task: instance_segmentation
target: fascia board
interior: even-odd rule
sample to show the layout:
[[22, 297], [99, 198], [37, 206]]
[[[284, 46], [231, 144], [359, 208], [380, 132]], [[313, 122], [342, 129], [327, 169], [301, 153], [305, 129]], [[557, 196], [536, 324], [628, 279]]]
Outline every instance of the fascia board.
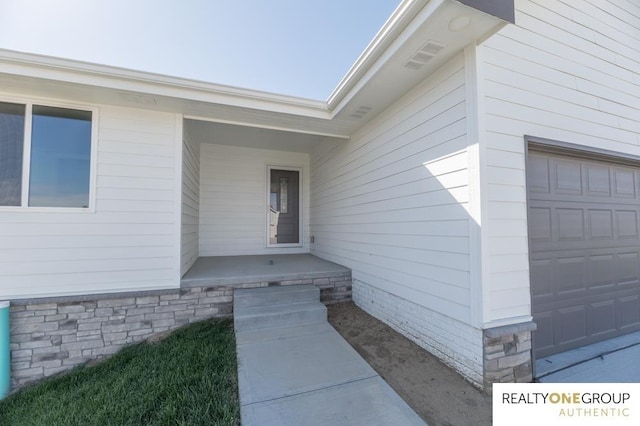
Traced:
[[215, 103], [304, 116], [316, 118], [331, 119], [325, 102], [253, 90], [221, 85], [194, 80], [168, 76], [164, 75], [59, 58], [0, 49], [0, 73], [26, 77], [38, 78], [147, 94], [177, 98], [187, 100]]
[[340, 111], [334, 111], [339, 104], [344, 104], [344, 101], [349, 95], [354, 96], [354, 87], [357, 85], [362, 86], [362, 81], [366, 73], [370, 73], [371, 69], [398, 36], [425, 6], [428, 3], [436, 3], [441, 4], [443, 0], [404, 0], [395, 10], [342, 79], [327, 100], [327, 108], [335, 114]]

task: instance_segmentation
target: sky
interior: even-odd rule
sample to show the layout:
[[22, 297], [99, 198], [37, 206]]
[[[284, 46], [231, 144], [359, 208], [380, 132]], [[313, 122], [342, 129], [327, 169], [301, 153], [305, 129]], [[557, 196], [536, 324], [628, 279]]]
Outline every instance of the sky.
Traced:
[[0, 48], [67, 58], [259, 90], [320, 100], [326, 99], [398, 5], [401, 0], [0, 0]]

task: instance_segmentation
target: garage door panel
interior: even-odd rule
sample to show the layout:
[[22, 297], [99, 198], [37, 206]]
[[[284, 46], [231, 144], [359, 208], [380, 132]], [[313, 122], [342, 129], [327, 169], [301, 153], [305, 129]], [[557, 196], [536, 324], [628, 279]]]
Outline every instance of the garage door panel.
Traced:
[[[544, 251], [544, 257], [570, 256], [585, 255], [601, 255], [620, 252], [631, 252], [639, 247], [637, 240], [615, 240], [616, 247], [611, 247], [611, 242], [596, 240], [588, 240], [589, 248], [588, 253], [585, 253], [585, 242], [563, 241], [539, 242], [531, 245], [537, 250]], [[539, 258], [540, 253], [532, 253], [532, 255], [538, 255]]]
[[615, 336], [617, 328], [615, 302], [614, 300], [607, 300], [602, 302], [590, 303], [589, 308], [588, 317], [589, 321], [588, 328], [591, 329], [592, 337], [597, 338], [607, 338]]
[[632, 199], [636, 198], [636, 189], [637, 181], [636, 177], [637, 173], [632, 170], [615, 168], [613, 170], [613, 184], [614, 196], [617, 198], [627, 198]]
[[528, 163], [528, 169], [527, 178], [529, 191], [533, 193], [543, 193], [548, 194], [550, 190], [549, 161], [546, 157], [533, 154], [529, 156]]
[[529, 154], [535, 164], [532, 170], [527, 162], [527, 183], [536, 187], [529, 187], [529, 229], [532, 311], [539, 328], [535, 333], [535, 356], [545, 356], [640, 329], [640, 167], [631, 167], [594, 160], [537, 152]]
[[538, 351], [553, 351], [555, 347], [553, 324], [553, 312], [549, 311], [539, 312], [536, 316], [536, 322], [538, 329], [534, 337], [534, 344]]
[[585, 261], [584, 257], [579, 257], [575, 258], [563, 258], [557, 259], [556, 276], [555, 282], [558, 296], [568, 292], [574, 292], [584, 290], [584, 277]]
[[616, 224], [616, 234], [617, 238], [624, 239], [638, 239], [638, 216], [636, 211], [630, 210], [618, 210], [615, 212]]
[[586, 319], [587, 317], [586, 308], [583, 304], [567, 308], [558, 309], [555, 314], [555, 322], [557, 341], [562, 345], [567, 345], [584, 344], [587, 340], [587, 324]]
[[588, 257], [587, 267], [586, 284], [586, 288], [595, 290], [603, 287], [608, 289], [616, 285], [614, 269], [615, 263], [615, 256], [611, 254], [607, 255], [592, 255]]
[[585, 231], [583, 214], [583, 210], [574, 208], [572, 209], [564, 209], [556, 209], [556, 224], [555, 228], [557, 229], [558, 240], [563, 241], [582, 241], [585, 237]]
[[636, 295], [623, 297], [618, 300], [618, 310], [620, 314], [619, 319], [619, 327], [622, 329], [630, 329], [635, 330], [640, 328], [640, 296]]
[[551, 216], [552, 212], [551, 208], [531, 208], [529, 214], [530, 229], [529, 233], [532, 240], [538, 242], [548, 242], [552, 241]]
[[585, 166], [584, 166], [587, 184], [586, 187], [586, 195], [602, 197], [609, 197], [611, 193], [610, 188], [609, 167], [590, 164]]
[[587, 210], [588, 234], [588, 238], [592, 240], [598, 239], [601, 240], [612, 240], [614, 236], [613, 231], [613, 227], [612, 210], [595, 210], [591, 209]]
[[554, 273], [552, 260], [547, 258], [547, 259], [536, 260], [531, 262], [531, 275], [535, 281], [541, 284], [532, 289], [533, 297], [539, 297], [544, 296], [553, 297], [553, 275]]
[[631, 285], [637, 284], [640, 273], [640, 257], [638, 252], [628, 252], [624, 253], [619, 253], [616, 257], [616, 266], [615, 270], [616, 274], [616, 282], [621, 284], [628, 283]]
[[551, 185], [557, 194], [570, 195], [582, 195], [582, 172], [580, 163], [572, 160], [556, 159], [555, 164], [555, 176], [551, 176], [555, 185]]

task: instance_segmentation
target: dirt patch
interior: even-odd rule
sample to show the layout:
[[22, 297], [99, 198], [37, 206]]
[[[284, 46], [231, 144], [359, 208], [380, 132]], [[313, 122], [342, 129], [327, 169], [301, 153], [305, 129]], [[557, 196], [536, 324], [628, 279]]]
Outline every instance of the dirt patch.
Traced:
[[447, 425], [459, 426], [470, 425], [491, 425], [491, 397], [480, 391], [432, 355], [386, 325], [357, 307], [353, 302], [328, 305], [329, 322], [355, 349], [430, 426]]

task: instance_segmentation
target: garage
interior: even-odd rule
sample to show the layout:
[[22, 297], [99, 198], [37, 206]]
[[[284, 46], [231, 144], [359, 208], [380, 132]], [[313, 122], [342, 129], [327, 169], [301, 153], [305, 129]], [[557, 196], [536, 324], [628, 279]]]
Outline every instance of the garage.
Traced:
[[640, 330], [640, 159], [623, 157], [606, 151], [589, 152], [568, 144], [549, 144], [529, 142], [527, 161], [528, 210], [531, 289], [533, 316], [538, 328], [534, 335], [534, 357], [540, 358]]

